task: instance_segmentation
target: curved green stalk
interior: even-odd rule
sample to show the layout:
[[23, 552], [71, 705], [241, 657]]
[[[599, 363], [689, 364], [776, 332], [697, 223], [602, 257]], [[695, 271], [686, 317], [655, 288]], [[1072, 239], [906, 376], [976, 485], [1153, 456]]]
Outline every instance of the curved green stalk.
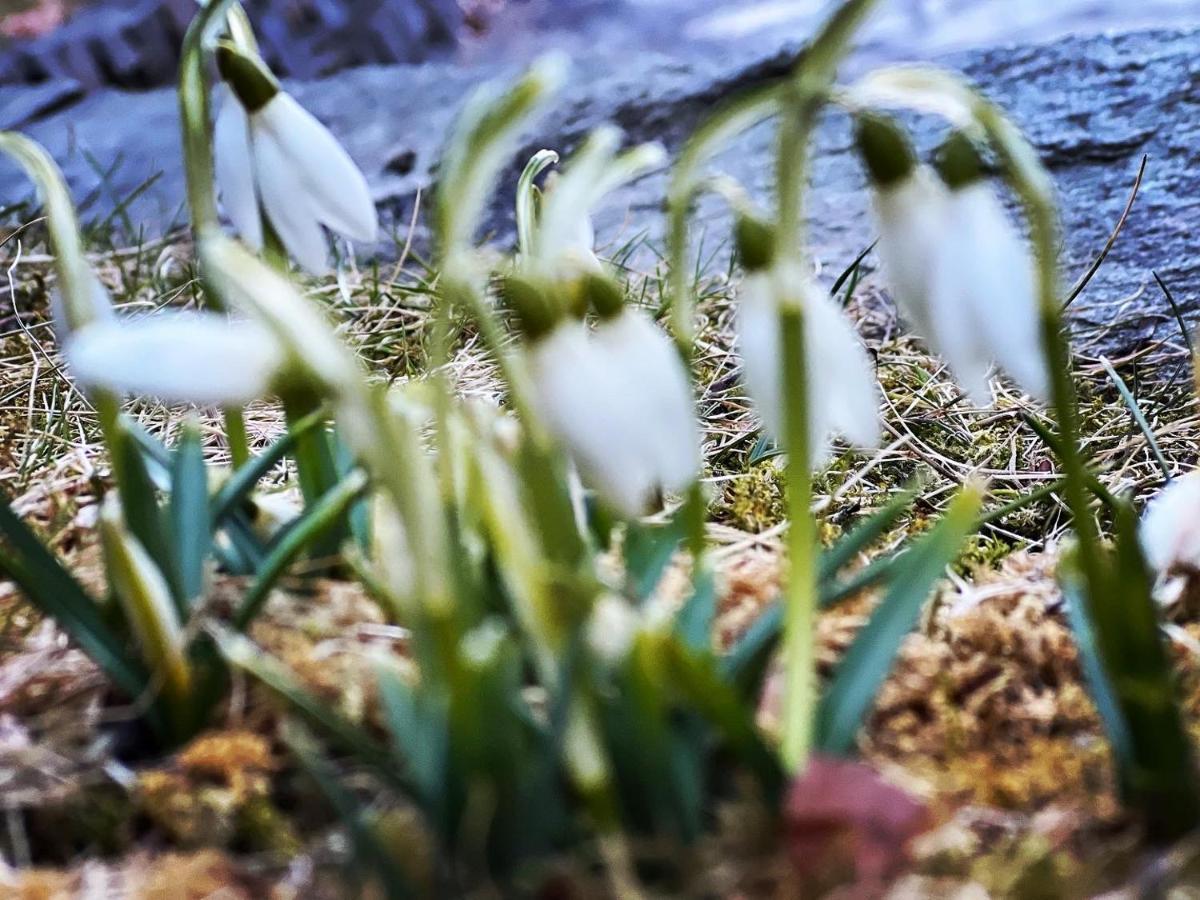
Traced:
[[[779, 285], [789, 293], [779, 311], [784, 393], [786, 400], [785, 425], [788, 448], [787, 481], [789, 569], [785, 599], [784, 656], [786, 671], [782, 731], [783, 764], [795, 772], [803, 769], [811, 752], [818, 700], [815, 649], [815, 624], [819, 595], [818, 578], [819, 552], [815, 523], [812, 514], [812, 453], [803, 308], [791, 291], [802, 289], [797, 285]], [[807, 175], [808, 149], [817, 114], [827, 100], [837, 67], [875, 0], [849, 0], [835, 12], [804, 53], [781, 97], [782, 117], [778, 136], [776, 250], [782, 259], [795, 261], [802, 276], [807, 262], [802, 237], [804, 183]]]
[[702, 167], [727, 142], [777, 113], [782, 84], [774, 83], [736, 98], [703, 123], [688, 139], [672, 171], [667, 197], [668, 214], [667, 235], [670, 282], [668, 301], [671, 305], [672, 328], [676, 341], [685, 357], [690, 358], [694, 335], [694, 296], [688, 257], [688, 223], [691, 204], [702, 189], [704, 182]]
[[535, 179], [550, 166], [558, 163], [559, 155], [548, 148], [539, 151], [530, 158], [518, 181], [515, 209], [519, 252], [522, 258], [527, 258], [532, 251], [536, 216], [535, 205]]
[[[108, 302], [86, 260], [76, 211], [60, 169], [42, 146], [28, 137], [15, 132], [0, 132], [0, 151], [14, 159], [37, 186], [46, 212], [47, 224], [68, 331], [78, 331], [109, 311], [101, 311], [99, 304]], [[120, 398], [108, 391], [94, 390], [88, 395], [96, 409], [106, 445], [112, 448], [119, 412]]]
[[782, 726], [782, 755], [785, 766], [792, 771], [801, 771], [806, 764], [812, 747], [815, 716], [819, 699], [816, 672], [815, 639], [816, 612], [819, 602], [818, 570], [819, 554], [815, 520], [812, 513], [812, 483], [810, 435], [807, 396], [808, 384], [804, 335], [804, 315], [798, 305], [787, 304], [780, 311], [781, 345], [786, 393], [785, 423], [788, 453], [786, 486], [789, 518], [788, 543], [789, 563], [784, 609], [784, 662], [786, 669]]
[[209, 90], [205, 70], [205, 43], [225, 21], [233, 0], [213, 0], [202, 7], [189, 26], [182, 45], [178, 90], [188, 205], [194, 231], [198, 232], [219, 227], [215, 196], [214, 163], [210, 132], [210, 109]]
[[[230, 29], [237, 41], [242, 26], [248, 27], [244, 11], [231, 0], [212, 0], [198, 12], [189, 26], [182, 44], [178, 91], [187, 198], [193, 229], [198, 239], [203, 231], [220, 229], [216, 204], [214, 162], [210, 131], [210, 111], [209, 88], [205, 72], [204, 43], [225, 18], [232, 5], [241, 13], [232, 15]], [[238, 470], [250, 459], [249, 442], [242, 410], [228, 409], [224, 411], [225, 430], [233, 469]], [[219, 292], [211, 295], [219, 301]]]

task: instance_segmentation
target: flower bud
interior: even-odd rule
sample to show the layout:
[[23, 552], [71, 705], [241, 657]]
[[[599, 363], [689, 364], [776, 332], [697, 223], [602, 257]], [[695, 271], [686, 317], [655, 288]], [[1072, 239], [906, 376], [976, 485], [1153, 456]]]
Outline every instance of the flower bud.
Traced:
[[518, 329], [529, 341], [537, 341], [551, 331], [562, 317], [560, 309], [539, 283], [532, 279], [513, 273], [504, 276], [501, 281], [500, 292], [504, 302], [515, 314]]
[[765, 220], [747, 212], [742, 211], [737, 214], [734, 234], [736, 249], [742, 264], [747, 272], [756, 272], [768, 269], [774, 261], [776, 237], [773, 226]]
[[980, 153], [974, 142], [963, 131], [954, 131], [937, 151], [934, 166], [942, 180], [951, 190], [958, 190], [982, 180], [985, 174], [983, 161]]
[[215, 53], [217, 67], [222, 80], [229, 85], [246, 111], [250, 113], [256, 112], [266, 106], [280, 91], [279, 82], [260, 58], [245, 53], [230, 42], [222, 41], [217, 45]]
[[614, 318], [620, 314], [624, 308], [624, 290], [616, 280], [605, 272], [590, 272], [583, 275], [578, 283], [582, 297], [586, 302], [585, 309], [591, 308], [601, 319], [606, 320]]
[[876, 113], [863, 113], [858, 116], [856, 142], [872, 181], [876, 187], [884, 188], [904, 180], [914, 171], [917, 162], [915, 153], [905, 133], [893, 119]]

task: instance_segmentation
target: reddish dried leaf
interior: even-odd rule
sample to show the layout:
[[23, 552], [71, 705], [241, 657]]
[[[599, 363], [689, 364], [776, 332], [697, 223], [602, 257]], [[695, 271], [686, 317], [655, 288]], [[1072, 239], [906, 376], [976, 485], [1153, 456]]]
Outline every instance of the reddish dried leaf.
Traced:
[[784, 811], [785, 838], [790, 855], [801, 879], [823, 881], [852, 881], [864, 887], [881, 885], [907, 862], [910, 840], [927, 830], [931, 819], [925, 806], [909, 794], [883, 780], [873, 769], [861, 762], [818, 756], [811, 759], [805, 772], [794, 780], [789, 788]]

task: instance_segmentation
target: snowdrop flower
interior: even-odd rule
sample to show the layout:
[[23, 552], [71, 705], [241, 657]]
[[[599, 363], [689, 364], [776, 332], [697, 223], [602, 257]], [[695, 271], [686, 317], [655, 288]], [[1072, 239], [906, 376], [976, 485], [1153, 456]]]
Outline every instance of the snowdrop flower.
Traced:
[[681, 492], [698, 477], [700, 469], [700, 439], [690, 381], [682, 360], [673, 342], [646, 314], [625, 304], [619, 286], [602, 275], [588, 279], [592, 304], [599, 317], [593, 339], [609, 373], [609, 378], [620, 382], [626, 412], [630, 420], [630, 432], [624, 439], [642, 446], [653, 465], [656, 484], [667, 491]]
[[63, 350], [73, 374], [82, 384], [116, 393], [156, 397], [164, 401], [237, 407], [268, 393], [285, 357], [276, 340], [261, 326], [251, 321], [234, 321], [215, 313], [171, 311], [136, 319], [115, 318], [91, 324], [71, 334]]
[[319, 275], [327, 270], [328, 247], [322, 225], [352, 240], [371, 242], [377, 238], [377, 216], [365, 177], [328, 129], [284, 91], [260, 62], [223, 43], [217, 50], [218, 67], [225, 82], [217, 87], [219, 109], [214, 130], [216, 181], [227, 213], [241, 238], [256, 251], [264, 245], [262, 213], [288, 253], [308, 272]]
[[797, 303], [803, 311], [809, 423], [809, 443], [814, 466], [828, 458], [830, 436], [839, 434], [858, 447], [876, 446], [880, 441], [879, 400], [871, 360], [852, 326], [833, 299], [793, 262], [773, 260], [773, 252], [747, 246], [745, 222], [738, 229], [740, 254], [747, 273], [741, 289], [737, 320], [737, 347], [742, 360], [742, 380], [767, 430], [780, 439], [786, 432], [780, 311], [785, 303]]
[[874, 203], [879, 232], [878, 251], [894, 297], [909, 323], [948, 364], [955, 377], [974, 403], [985, 406], [992, 401], [987, 374], [995, 361], [1031, 396], [1046, 400], [1049, 381], [1040, 343], [1040, 321], [1033, 259], [995, 194], [985, 182], [979, 154], [966, 136], [956, 132], [939, 151], [938, 172], [916, 163], [911, 147], [895, 125], [876, 115], [860, 117], [858, 142], [875, 188]]
[[529, 336], [527, 355], [533, 386], [533, 402], [542, 421], [570, 453], [584, 482], [596, 490], [613, 509], [631, 519], [648, 513], [661, 488], [657, 472], [661, 461], [645, 450], [645, 437], [637, 433], [641, 424], [630, 408], [626, 380], [612, 368], [607, 354], [598, 347], [583, 322], [565, 316], [545, 333]]
[[1141, 521], [1139, 534], [1146, 560], [1155, 573], [1162, 577], [1177, 574], [1189, 575], [1200, 574], [1200, 472], [1193, 472], [1171, 482], [1150, 501]]

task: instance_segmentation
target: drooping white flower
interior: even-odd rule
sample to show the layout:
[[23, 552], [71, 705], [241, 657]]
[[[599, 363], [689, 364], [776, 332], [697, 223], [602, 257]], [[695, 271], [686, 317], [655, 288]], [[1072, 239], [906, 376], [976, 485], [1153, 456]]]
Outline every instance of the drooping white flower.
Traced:
[[682, 491], [697, 478], [700, 470], [700, 441], [690, 382], [679, 353], [667, 335], [644, 312], [626, 306], [616, 316], [599, 321], [594, 332], [594, 340], [606, 363], [610, 378], [619, 378], [624, 384], [625, 402], [636, 432], [632, 437], [652, 460], [657, 486], [672, 492]]
[[236, 407], [267, 393], [285, 358], [279, 344], [265, 328], [251, 321], [233, 321], [220, 314], [182, 311], [168, 311], [136, 319], [114, 319], [90, 325], [73, 333], [64, 345], [64, 354], [75, 377], [83, 384], [117, 393], [156, 397], [164, 401]]
[[1026, 393], [1043, 402], [1049, 397], [1049, 377], [1040, 343], [1040, 319], [1033, 260], [1024, 241], [1018, 235], [993, 190], [981, 181], [951, 190], [947, 204], [946, 230], [931, 289], [937, 317], [935, 324], [937, 346], [974, 402], [982, 406], [991, 400], [985, 378], [990, 361], [995, 361]]
[[878, 186], [873, 195], [873, 204], [878, 230], [877, 252], [893, 298], [911, 327], [919, 334], [931, 340], [935, 332], [931, 287], [946, 228], [948, 191], [930, 168], [918, 165], [910, 176], [892, 184]]
[[1040, 322], [1032, 257], [993, 192], [982, 179], [982, 166], [968, 138], [955, 134], [942, 149], [939, 161], [940, 174], [917, 163], [910, 147], [896, 126], [878, 116], [866, 116], [860, 121], [859, 144], [875, 187], [874, 204], [879, 234], [878, 250], [892, 294], [906, 320], [945, 361], [972, 401], [981, 406], [992, 402], [987, 375], [996, 362], [1030, 395], [1044, 400], [1048, 393], [1048, 378], [1039, 340]]
[[1139, 534], [1144, 554], [1151, 569], [1160, 576], [1176, 574], [1200, 574], [1200, 472], [1194, 472], [1173, 480], [1151, 500], [1141, 520]]
[[613, 370], [582, 322], [563, 319], [548, 332], [530, 341], [527, 354], [538, 416], [569, 452], [585, 483], [596, 490], [609, 505], [626, 517], [632, 518], [647, 514], [661, 487], [657, 473], [659, 460], [645, 450], [637, 416], [630, 411], [626, 380]]
[[767, 429], [779, 439], [787, 434], [780, 311], [784, 303], [799, 303], [804, 319], [809, 443], [814, 466], [828, 457], [830, 438], [835, 434], [862, 448], [880, 443], [879, 398], [870, 357], [853, 327], [832, 298], [793, 263], [777, 263], [768, 268], [749, 272], [741, 288], [737, 318], [737, 347], [742, 360], [742, 380]]
[[277, 85], [267, 73], [258, 72], [242, 57], [235, 64], [227, 61], [233, 50], [217, 56], [229, 76], [252, 82], [250, 90], [237, 83], [218, 85], [216, 90], [218, 111], [214, 133], [216, 181], [226, 212], [242, 239], [257, 251], [263, 244], [262, 212], [289, 254], [308, 272], [319, 275], [327, 270], [328, 245], [322, 225], [355, 241], [373, 242], [378, 233], [377, 215], [365, 177], [327, 128]]

